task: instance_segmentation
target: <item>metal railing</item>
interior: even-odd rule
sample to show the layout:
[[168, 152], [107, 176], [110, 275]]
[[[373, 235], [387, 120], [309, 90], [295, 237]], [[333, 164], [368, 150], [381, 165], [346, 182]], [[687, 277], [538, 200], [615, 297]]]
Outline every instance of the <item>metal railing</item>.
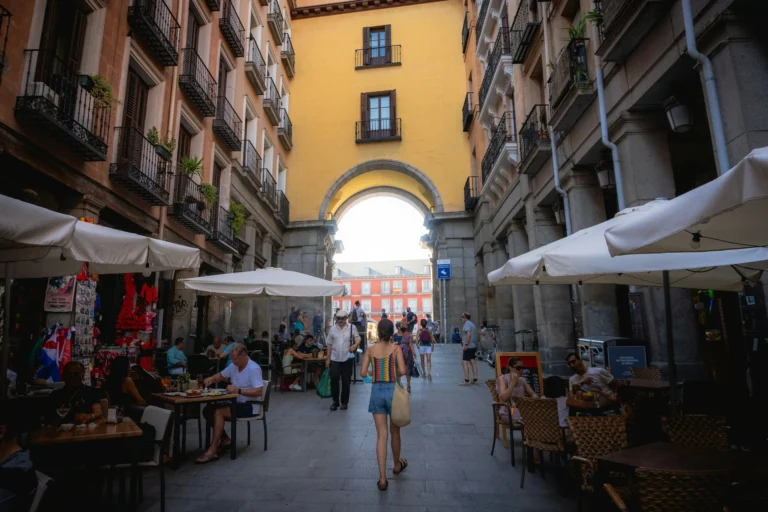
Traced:
[[475, 109], [475, 105], [473, 103], [473, 92], [468, 92], [465, 97], [462, 109], [462, 117], [463, 131], [468, 131], [474, 116]]
[[160, 205], [167, 205], [169, 197], [168, 187], [171, 175], [171, 163], [158, 155], [153, 144], [146, 138], [140, 130], [134, 127], [116, 127], [115, 132], [118, 142], [118, 151], [115, 163], [111, 165], [109, 170], [110, 178], [115, 179], [145, 199], [151, 204]]
[[366, 121], [356, 122], [356, 142], [368, 142], [390, 140], [396, 140], [401, 138], [401, 118], [382, 118], [380, 119], [373, 119]]
[[262, 191], [265, 196], [270, 203], [275, 207], [277, 207], [277, 200], [276, 193], [277, 191], [276, 182], [271, 173], [269, 169], [265, 168], [263, 170], [262, 187]]
[[524, 122], [519, 133], [519, 150], [520, 156], [519, 161], [523, 161], [532, 149], [538, 146], [539, 142], [549, 142], [550, 138], [547, 126], [547, 106], [543, 104], [538, 104], [534, 106]]
[[295, 64], [295, 53], [289, 33], [284, 33], [283, 42], [281, 49], [281, 58], [287, 60], [292, 69]]
[[280, 109], [280, 121], [278, 126], [279, 134], [284, 135], [287, 139], [289, 146], [292, 146], [292, 123], [288, 114], [285, 109]]
[[206, 3], [211, 11], [220, 11], [221, 5], [221, 0], [205, 0]]
[[355, 53], [355, 68], [361, 68], [392, 65], [397, 65], [401, 64], [401, 45], [389, 45], [387, 46], [380, 46], [371, 48], [357, 49]]
[[275, 83], [272, 77], [268, 76], [266, 78], [266, 87], [263, 99], [265, 102], [270, 101], [274, 103], [274, 108], [279, 109], [280, 107], [281, 97], [278, 91]]
[[0, 42], [3, 44], [0, 48], [0, 80], [2, 79], [5, 63], [6, 50], [10, 29], [10, 23], [12, 15], [7, 9], [0, 5]]
[[212, 226], [213, 228], [211, 238], [216, 238], [219, 242], [228, 247], [235, 248], [235, 243], [234, 241], [235, 235], [232, 224], [233, 218], [229, 211], [219, 205], [217, 200], [217, 204], [212, 207], [213, 213]]
[[246, 172], [250, 173], [259, 185], [261, 184], [261, 177], [262, 161], [261, 157], [254, 146], [250, 141], [246, 140], [243, 143], [243, 160], [242, 162], [243, 168]]
[[528, 1], [520, 1], [519, 5], [510, 30], [511, 50], [514, 63], [523, 63], [526, 56], [541, 24], [541, 22], [534, 19], [530, 11]]
[[[492, 0], [483, 0], [483, 2], [478, 13], [478, 17], [476, 23], [475, 29], [476, 35], [476, 42], [479, 42], [481, 32], [482, 32], [485, 20], [491, 1]], [[528, 1], [524, 0], [522, 1]]]
[[245, 29], [237, 13], [237, 11], [231, 0], [224, 0], [224, 8], [219, 23], [220, 29], [232, 52], [235, 57], [242, 57], [245, 55], [244, 50], [244, 45]]
[[479, 104], [482, 109], [483, 105], [491, 86], [496, 69], [503, 55], [510, 54], [510, 32], [507, 27], [502, 26], [499, 32], [492, 51], [489, 57], [488, 62], [481, 86], [479, 97]]
[[465, 210], [472, 211], [479, 199], [480, 193], [480, 188], [479, 177], [475, 176], [469, 176], [465, 182], [464, 191], [464, 200]]
[[462, 52], [466, 53], [467, 46], [469, 38], [470, 30], [470, 18], [469, 11], [465, 11], [465, 14], [462, 27]]
[[289, 201], [285, 195], [283, 191], [278, 191], [278, 211], [281, 219], [286, 226], [289, 222], [289, 211], [290, 205]]
[[266, 63], [254, 38], [249, 38], [248, 51], [246, 61], [251, 62], [255, 65], [257, 74], [259, 75], [262, 81], [264, 81], [267, 75]]
[[620, 16], [626, 7], [634, 1], [632, 0], [600, 0], [600, 12], [602, 16], [602, 20], [601, 27], [604, 34], [608, 33], [614, 28], [613, 25]]
[[504, 149], [505, 144], [516, 142], [515, 125], [514, 113], [510, 111], [503, 113], [496, 123], [487, 149], [481, 164], [482, 176], [484, 184], [492, 172], [493, 167], [499, 156]]
[[135, 0], [128, 10], [128, 19], [131, 27], [141, 34], [151, 48], [157, 59], [164, 65], [176, 66], [178, 62], [178, 50], [180, 30], [180, 26], [169, 7], [161, 0]]
[[242, 131], [242, 122], [229, 101], [224, 97], [218, 97], [216, 113], [213, 123], [213, 129], [216, 134], [223, 139], [228, 148], [233, 151], [239, 151], [241, 146], [240, 135]]
[[197, 232], [203, 233], [210, 232], [211, 207], [208, 206], [198, 184], [194, 182], [191, 176], [177, 172], [175, 179], [175, 183], [173, 201], [174, 205], [171, 214], [184, 225]]
[[285, 23], [284, 18], [282, 14], [278, 0], [273, 0], [270, 4], [268, 15], [268, 21], [274, 24], [279, 30], [282, 35], [283, 29], [285, 27]]
[[587, 62], [587, 53], [586, 49], [587, 39], [580, 38], [571, 40], [566, 47], [563, 48], [555, 64], [550, 80], [550, 105], [553, 111], [557, 109], [557, 107], [571, 87], [585, 87], [591, 85], [592, 81], [590, 80]]
[[194, 48], [186, 48], [182, 50], [182, 69], [179, 79], [180, 86], [190, 99], [206, 118], [215, 115], [215, 101], [217, 94], [217, 83], [202, 59]]
[[26, 71], [22, 93], [17, 99], [15, 108], [16, 116], [25, 121], [36, 124], [47, 131], [58, 140], [65, 143], [87, 161], [106, 161], [107, 142], [113, 105], [97, 98], [89, 91], [94, 82], [88, 76], [80, 75], [73, 67], [56, 56], [54, 52], [43, 49], [25, 50], [26, 60]]

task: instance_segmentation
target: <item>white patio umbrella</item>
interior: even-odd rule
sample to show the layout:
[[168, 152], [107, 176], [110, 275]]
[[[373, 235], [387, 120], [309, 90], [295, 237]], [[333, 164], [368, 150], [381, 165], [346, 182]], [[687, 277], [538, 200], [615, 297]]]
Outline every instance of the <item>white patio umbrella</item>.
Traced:
[[[189, 278], [180, 280], [185, 289], [194, 290], [203, 295], [213, 295], [231, 298], [254, 298], [267, 297], [271, 332], [271, 297], [313, 297], [344, 296], [346, 291], [344, 285], [305, 274], [273, 267], [269, 267], [250, 271]], [[269, 346], [269, 359], [271, 364], [272, 356], [272, 345], [270, 341]], [[268, 377], [271, 379], [271, 370]]]
[[708, 252], [753, 247], [768, 247], [768, 230], [765, 225], [768, 214], [768, 148], [760, 148], [753, 151], [729, 171], [716, 179], [673, 199], [647, 215], [635, 218], [614, 226], [606, 231], [605, 236], [611, 255], [677, 252]]
[[[768, 270], [768, 248], [739, 249], [706, 254], [680, 253], [629, 255], [614, 258], [609, 254], [605, 238], [605, 230], [648, 215], [665, 205], [666, 201], [655, 201], [642, 206], [625, 210], [611, 220], [583, 230], [510, 260], [502, 267], [488, 274], [489, 283], [493, 285], [544, 284], [615, 284], [664, 286], [664, 293], [670, 382], [676, 382], [676, 373], [669, 287], [700, 288], [733, 291], [741, 290], [745, 280], [756, 281], [761, 279], [763, 270]], [[671, 398], [674, 409], [676, 402], [676, 389], [674, 384], [671, 388]]]

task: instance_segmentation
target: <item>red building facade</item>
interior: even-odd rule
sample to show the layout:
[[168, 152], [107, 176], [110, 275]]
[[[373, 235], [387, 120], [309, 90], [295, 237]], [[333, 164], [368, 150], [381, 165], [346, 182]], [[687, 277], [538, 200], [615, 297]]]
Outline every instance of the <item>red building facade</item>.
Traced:
[[333, 309], [339, 308], [349, 311], [358, 299], [369, 318], [379, 322], [383, 308], [393, 321], [398, 321], [408, 306], [421, 319], [428, 313], [433, 314], [432, 276], [429, 260], [407, 260], [401, 261], [358, 263], [336, 263], [334, 273], [333, 281], [343, 283], [347, 288], [347, 294], [343, 297], [332, 297]]

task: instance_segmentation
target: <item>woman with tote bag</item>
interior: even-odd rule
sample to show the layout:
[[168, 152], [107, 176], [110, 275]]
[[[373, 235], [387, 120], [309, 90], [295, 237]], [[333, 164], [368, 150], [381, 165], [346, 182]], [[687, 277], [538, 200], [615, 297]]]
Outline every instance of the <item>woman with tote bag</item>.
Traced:
[[380, 491], [388, 490], [388, 481], [386, 475], [387, 442], [388, 438], [387, 415], [391, 416], [389, 428], [392, 437], [391, 445], [394, 464], [393, 473], [397, 475], [406, 469], [408, 464], [406, 459], [400, 457], [401, 442], [400, 427], [410, 423], [410, 411], [407, 391], [399, 384], [399, 377], [405, 374], [406, 367], [402, 351], [399, 346], [393, 343], [394, 325], [389, 319], [381, 319], [378, 324], [378, 333], [379, 341], [364, 353], [361, 374], [364, 378], [368, 376], [369, 366], [372, 367], [372, 386], [369, 404], [369, 412], [373, 414], [377, 432], [377, 456], [380, 478], [377, 484]]

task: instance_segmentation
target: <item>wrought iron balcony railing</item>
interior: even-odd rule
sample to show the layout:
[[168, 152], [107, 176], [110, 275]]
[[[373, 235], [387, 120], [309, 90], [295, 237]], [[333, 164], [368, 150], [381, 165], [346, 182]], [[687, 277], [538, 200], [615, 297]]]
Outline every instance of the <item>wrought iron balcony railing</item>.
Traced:
[[10, 28], [10, 22], [12, 14], [0, 4], [0, 42], [2, 45], [0, 48], [0, 81], [4, 70], [6, 49]]
[[161, 0], [135, 0], [128, 10], [128, 20], [131, 27], [139, 36], [142, 41], [147, 45], [157, 60], [164, 66], [176, 66], [178, 62], [178, 51], [180, 26], [169, 7]]
[[289, 221], [289, 211], [290, 205], [289, 201], [285, 195], [283, 191], [278, 191], [278, 212], [281, 219], [284, 225], [288, 225]]
[[241, 147], [240, 135], [242, 130], [242, 122], [232, 106], [225, 97], [219, 97], [216, 111], [216, 115], [213, 121], [213, 132], [217, 135], [225, 142], [226, 147], [232, 151], [239, 151]]
[[478, 17], [476, 23], [475, 29], [476, 37], [476, 42], [479, 41], [480, 35], [482, 31], [487, 13], [492, 0], [483, 0], [483, 2], [478, 13]]
[[469, 176], [466, 181], [464, 187], [464, 198], [465, 210], [472, 211], [479, 200], [480, 192], [480, 188], [479, 177], [475, 176]]
[[172, 203], [168, 210], [168, 215], [181, 225], [195, 233], [208, 235], [212, 232], [211, 219], [211, 210], [214, 205], [207, 204], [198, 184], [193, 181], [192, 177], [187, 174], [182, 174], [180, 167], [175, 178]]
[[248, 51], [245, 63], [245, 68], [246, 74], [251, 82], [257, 94], [264, 94], [266, 87], [267, 70], [266, 63], [254, 38], [250, 38], [248, 44]]
[[237, 253], [238, 251], [235, 239], [235, 235], [232, 224], [232, 215], [225, 209], [219, 206], [218, 203], [213, 207], [212, 222], [212, 229], [210, 235], [206, 237], [207, 241], [225, 252], [232, 253]]
[[263, 168], [262, 187], [262, 191], [268, 202], [275, 208], [277, 208], [277, 189], [276, 182], [268, 168]]
[[469, 38], [470, 30], [470, 18], [469, 11], [465, 11], [465, 14], [462, 27], [462, 52], [466, 53]]
[[465, 97], [462, 109], [462, 123], [464, 132], [468, 132], [474, 117], [476, 109], [476, 105], [473, 101], [474, 92], [468, 92]]
[[224, 4], [224, 9], [220, 18], [219, 23], [220, 29], [224, 38], [232, 51], [234, 57], [243, 57], [245, 54], [244, 41], [245, 29], [237, 13], [237, 10], [232, 3], [232, 0], [223, 0]]
[[179, 78], [179, 86], [204, 117], [211, 117], [215, 116], [216, 106], [217, 85], [216, 81], [195, 49], [191, 48], [187, 48], [182, 51], [182, 69]]
[[279, 113], [281, 106], [281, 98], [274, 81], [271, 77], [267, 76], [265, 93], [264, 93], [262, 105], [272, 125], [276, 127], [279, 123]]
[[525, 160], [529, 153], [542, 142], [549, 143], [550, 140], [548, 128], [547, 113], [547, 106], [543, 104], [538, 104], [533, 107], [523, 124], [519, 133], [520, 161]]
[[278, 137], [286, 150], [290, 150], [293, 144], [292, 141], [292, 124], [287, 112], [285, 109], [280, 109], [280, 122], [278, 128]]
[[388, 46], [380, 46], [372, 48], [357, 49], [355, 53], [355, 69], [361, 69], [388, 66], [394, 66], [401, 65], [401, 45], [390, 45]]
[[293, 78], [295, 74], [295, 54], [291, 39], [289, 33], [284, 34], [283, 44], [281, 48], [281, 58], [283, 62], [286, 72], [290, 78]]
[[278, 0], [271, 0], [267, 17], [267, 23], [276, 45], [282, 45], [285, 25], [285, 23]]
[[541, 26], [541, 22], [536, 18], [536, 14], [530, 11], [528, 1], [520, 1], [510, 32], [511, 44], [511, 53], [513, 57], [513, 63], [519, 64], [523, 63], [530, 49]]
[[356, 143], [401, 140], [401, 118], [382, 118], [380, 119], [373, 119], [366, 121], [356, 122]]
[[494, 75], [503, 55], [507, 55], [511, 53], [510, 44], [510, 32], [507, 27], [502, 26], [499, 31], [497, 38], [492, 51], [489, 57], [480, 91], [479, 106], [482, 107], [492, 84]]
[[242, 165], [247, 174], [254, 180], [258, 187], [261, 187], [262, 163], [261, 157], [251, 142], [246, 139], [243, 143], [243, 156]]
[[107, 140], [110, 129], [112, 105], [94, 96], [87, 87], [92, 87], [93, 83], [88, 77], [79, 75], [77, 71], [56, 56], [54, 51], [37, 49], [25, 50], [26, 68], [22, 93], [16, 100], [15, 115], [19, 121], [33, 125], [53, 138], [65, 144], [85, 161], [105, 161], [108, 147]]
[[586, 39], [581, 38], [571, 40], [559, 55], [550, 78], [551, 83], [550, 92], [550, 104], [553, 111], [555, 111], [567, 92], [573, 87], [584, 87], [591, 86], [592, 82], [590, 79], [587, 62]]
[[236, 235], [234, 239], [235, 246], [237, 250], [237, 253], [244, 255], [246, 254], [249, 248], [249, 244], [242, 239], [239, 235]]
[[[600, 30], [601, 39], [595, 53], [601, 56], [608, 62], [624, 62], [675, 3], [674, 0], [601, 0], [599, 5], [601, 17]], [[764, 4], [764, 2], [752, 2]]]
[[221, 1], [223, 0], [205, 0], [206, 3], [211, 11], [220, 11], [221, 7]]
[[495, 126], [487, 149], [481, 164], [482, 175], [483, 183], [485, 183], [492, 171], [497, 160], [504, 149], [506, 143], [516, 143], [515, 125], [515, 121], [513, 112], [509, 111], [503, 114], [498, 120]]
[[120, 184], [151, 205], [164, 206], [169, 205], [169, 186], [172, 174], [171, 163], [158, 155], [153, 144], [135, 127], [116, 127], [115, 131], [118, 142], [118, 154], [115, 162], [110, 165], [109, 172], [110, 180]]

